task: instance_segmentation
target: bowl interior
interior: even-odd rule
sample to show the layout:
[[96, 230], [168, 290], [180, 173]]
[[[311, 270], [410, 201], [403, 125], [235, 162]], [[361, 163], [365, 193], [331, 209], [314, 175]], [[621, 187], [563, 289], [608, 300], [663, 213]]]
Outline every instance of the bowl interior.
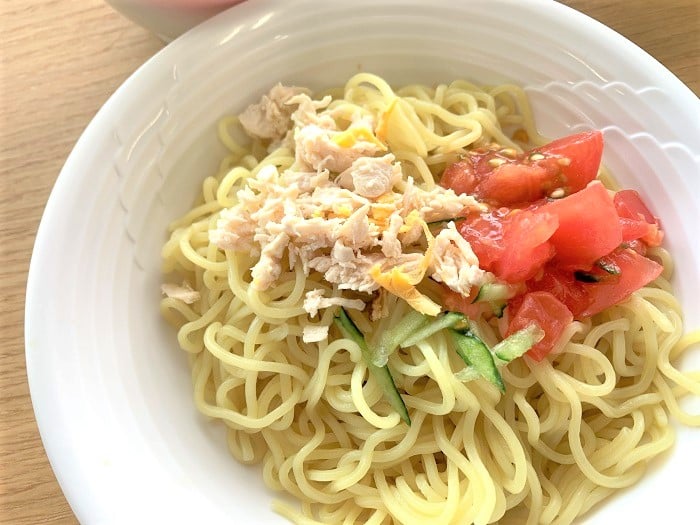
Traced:
[[[464, 78], [483, 84], [513, 82], [526, 86], [542, 133], [554, 137], [589, 128], [603, 129], [606, 142], [604, 161], [623, 186], [638, 189], [661, 219], [677, 263], [676, 286], [690, 327], [700, 327], [700, 308], [690, 294], [699, 289], [700, 246], [694, 241], [700, 198], [697, 126], [690, 115], [698, 100], [659, 64], [624, 39], [583, 16], [553, 2], [406, 2], [360, 0], [348, 5], [307, 1], [293, 5], [251, 1], [226, 12], [174, 42], [128, 81], [97, 116], [68, 160], [49, 202], [37, 242], [28, 289], [27, 358], [34, 404], [45, 444], [64, 491], [81, 521], [95, 523], [143, 522], [144, 517], [190, 522], [236, 518], [241, 523], [283, 523], [269, 508], [273, 495], [264, 488], [260, 468], [240, 466], [226, 451], [224, 425], [206, 420], [194, 410], [186, 355], [178, 347], [174, 332], [159, 318], [160, 253], [168, 223], [190, 207], [204, 177], [213, 174], [224, 152], [216, 137], [216, 122], [224, 115], [239, 111], [279, 81], [318, 89], [338, 85], [358, 71], [377, 72], [396, 85], [419, 82], [430, 84]], [[641, 501], [655, 493], [654, 479], [691, 479], [688, 462], [673, 461], [699, 443], [683, 433], [675, 456], [652, 479], [620, 499]], [[603, 523], [625, 515], [625, 505], [613, 502], [598, 516]], [[673, 513], [691, 512], [681, 501]]]

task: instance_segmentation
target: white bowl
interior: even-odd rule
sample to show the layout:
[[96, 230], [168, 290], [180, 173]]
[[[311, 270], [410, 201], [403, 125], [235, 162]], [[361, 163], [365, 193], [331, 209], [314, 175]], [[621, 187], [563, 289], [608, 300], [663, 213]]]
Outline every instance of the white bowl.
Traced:
[[[218, 118], [241, 109], [278, 81], [318, 88], [340, 84], [360, 69], [379, 73], [395, 83], [448, 81], [462, 76], [484, 84], [510, 80], [528, 87], [542, 133], [555, 137], [589, 126], [605, 130], [605, 161], [623, 186], [637, 188], [662, 220], [677, 263], [676, 290], [685, 308], [687, 327], [700, 327], [700, 244], [696, 240], [700, 194], [699, 100], [659, 63], [612, 30], [555, 2], [479, 1], [361, 0], [345, 3], [305, 0], [293, 3], [262, 1], [244, 3], [202, 24], [157, 54], [114, 94], [86, 130], [67, 161], [51, 195], [38, 234], [27, 288], [26, 353], [32, 399], [47, 453], [68, 500], [81, 523], [285, 523], [269, 509], [274, 495], [263, 486], [260, 468], [240, 466], [227, 452], [223, 425], [207, 421], [194, 410], [186, 355], [177, 348], [174, 331], [159, 318], [160, 251], [168, 222], [189, 207], [203, 178], [213, 172], [222, 153], [214, 129]], [[643, 517], [643, 523], [683, 521], [694, 514], [700, 433], [680, 428], [677, 449], [638, 485], [608, 502], [585, 522], [612, 523]]]

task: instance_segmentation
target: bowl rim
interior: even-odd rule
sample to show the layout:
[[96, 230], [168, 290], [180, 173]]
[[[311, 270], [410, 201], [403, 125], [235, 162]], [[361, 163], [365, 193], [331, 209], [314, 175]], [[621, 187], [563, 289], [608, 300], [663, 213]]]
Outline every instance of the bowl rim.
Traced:
[[[258, 0], [235, 5], [190, 30], [156, 53], [128, 77], [106, 101], [81, 134], [59, 173], [47, 201], [37, 232], [29, 266], [25, 296], [25, 324], [24, 328], [25, 360], [31, 401], [42, 441], [52, 468], [70, 506], [81, 521], [90, 521], [91, 505], [82, 498], [80, 478], [67, 475], [71, 470], [70, 457], [62, 454], [63, 448], [62, 438], [53, 425], [66, 423], [48, 409], [51, 401], [38, 378], [42, 373], [40, 356], [42, 349], [32, 343], [32, 334], [41, 330], [42, 312], [39, 306], [45, 296], [39, 285], [39, 276], [50, 251], [52, 231], [60, 224], [62, 202], [74, 191], [73, 181], [79, 177], [83, 160], [93, 152], [95, 142], [99, 143], [104, 128], [108, 127], [121, 108], [140, 96], [138, 85], [151, 83], [164, 75], [170, 75], [180, 53], [190, 45], [208, 46], [216, 44], [228, 24], [254, 20], [272, 10], [311, 8], [326, 3], [322, 0], [302, 0], [289, 6], [284, 0]], [[679, 103], [700, 108], [700, 101], [686, 85], [650, 54], [611, 28], [568, 6], [549, 0], [494, 0], [492, 4], [500, 4], [514, 10], [523, 9], [540, 11], [561, 18], [561, 24], [572, 27], [585, 26], [589, 38], [604, 40], [618, 55], [633, 56], [650, 83], [664, 89], [671, 89], [681, 97]], [[420, 5], [420, 0], [380, 0], [382, 4], [400, 7]], [[436, 0], [437, 4], [458, 10], [462, 7], [452, 0]], [[359, 0], [357, 4], [370, 4], [369, 0]]]

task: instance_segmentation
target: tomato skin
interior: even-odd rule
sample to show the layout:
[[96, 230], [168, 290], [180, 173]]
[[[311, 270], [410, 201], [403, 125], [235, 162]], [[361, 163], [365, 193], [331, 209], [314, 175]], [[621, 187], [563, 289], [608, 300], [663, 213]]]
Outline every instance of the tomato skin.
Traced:
[[528, 355], [537, 361], [541, 361], [549, 353], [560, 338], [566, 328], [573, 320], [573, 316], [566, 306], [550, 293], [542, 291], [526, 293], [509, 323], [507, 336], [534, 323], [538, 325], [545, 333], [544, 338], [528, 351]]
[[576, 268], [589, 268], [596, 260], [612, 251], [622, 242], [622, 230], [613, 201], [600, 181], [594, 181], [585, 188], [572, 195], [549, 203], [539, 208], [538, 212], [557, 215], [559, 227], [549, 240], [556, 250], [555, 259], [564, 266]]
[[623, 236], [623, 241], [631, 241], [639, 239], [643, 241], [649, 246], [656, 246], [660, 245], [663, 239], [663, 233], [660, 228], [660, 223], [658, 218], [654, 216], [644, 203], [639, 194], [634, 190], [619, 190], [614, 196], [613, 201], [618, 214]]
[[492, 212], [470, 217], [458, 225], [458, 229], [463, 237], [470, 243], [479, 260], [480, 267], [494, 273], [500, 280], [512, 283], [522, 282], [536, 275], [542, 267], [554, 254], [554, 250], [548, 240], [559, 226], [555, 215], [529, 210], [508, 210], [503, 208]]
[[574, 193], [583, 189], [590, 182], [596, 178], [602, 157], [603, 145], [603, 137], [600, 131], [594, 130], [573, 135], [554, 140], [546, 145], [534, 150], [547, 156], [569, 159], [569, 164], [561, 166], [561, 170], [566, 180], [565, 186], [569, 189], [567, 193]]
[[598, 131], [591, 131], [562, 138], [524, 154], [519, 154], [508, 148], [475, 150], [469, 153], [468, 157], [449, 166], [445, 169], [440, 182], [442, 186], [453, 189], [457, 193], [473, 194], [479, 199], [495, 207], [502, 206], [526, 205], [548, 196], [555, 190], [562, 189], [565, 195], [578, 191], [596, 177], [603, 149], [602, 134]]
[[541, 277], [529, 280], [526, 284], [528, 292], [549, 292], [566, 306], [576, 319], [582, 319], [596, 314], [624, 300], [635, 291], [648, 284], [661, 274], [663, 269], [661, 265], [647, 258], [630, 248], [618, 248], [604, 258], [605, 264], [616, 269], [619, 274], [607, 274], [600, 270], [596, 273], [603, 276], [600, 282], [586, 283], [576, 279], [573, 271], [564, 269], [553, 262], [546, 266]]
[[440, 183], [443, 187], [453, 189], [458, 194], [472, 194], [478, 183], [475, 172], [472, 160], [461, 160], [447, 166], [440, 179]]
[[563, 177], [559, 173], [559, 167], [556, 161], [544, 159], [535, 163], [521, 163], [507, 162], [494, 169], [489, 175], [484, 177], [479, 186], [475, 189], [477, 197], [490, 202], [494, 202], [504, 205], [512, 205], [520, 203], [529, 203], [545, 197], [564, 183]]
[[493, 264], [493, 273], [502, 280], [511, 283], [518, 283], [533, 277], [537, 274], [545, 263], [554, 256], [554, 248], [548, 241], [557, 229], [558, 225], [557, 217], [550, 214], [523, 210], [512, 215], [505, 227], [504, 236], [505, 253]]
[[614, 263], [620, 270], [619, 276], [615, 279], [603, 282], [587, 284], [585, 288], [589, 298], [589, 304], [580, 314], [581, 318], [592, 316], [624, 300], [635, 291], [645, 286], [658, 277], [663, 272], [663, 267], [654, 261], [643, 256], [633, 250], [629, 249], [620, 249], [609, 255], [608, 259]]
[[566, 271], [552, 264], [546, 266], [540, 279], [532, 279], [527, 282], [527, 291], [532, 292], [542, 291], [550, 293], [566, 306], [571, 312], [574, 318], [579, 319], [582, 313], [589, 305], [591, 301], [587, 292], [584, 284], [575, 279], [573, 271]]

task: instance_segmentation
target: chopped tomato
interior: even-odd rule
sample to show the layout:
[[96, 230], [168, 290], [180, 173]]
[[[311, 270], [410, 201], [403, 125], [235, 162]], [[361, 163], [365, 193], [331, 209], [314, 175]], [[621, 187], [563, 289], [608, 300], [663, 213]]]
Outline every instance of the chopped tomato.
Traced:
[[589, 304], [579, 315], [586, 317], [594, 315], [613, 305], [617, 304], [628, 297], [635, 291], [651, 282], [661, 274], [663, 267], [654, 261], [643, 256], [631, 249], [620, 249], [606, 257], [618, 267], [620, 272], [616, 279], [587, 284], [585, 289], [589, 297]]
[[527, 204], [548, 196], [556, 190], [561, 190], [565, 196], [583, 188], [596, 177], [602, 154], [602, 134], [598, 131], [591, 131], [563, 138], [524, 154], [519, 154], [509, 148], [475, 150], [466, 158], [447, 167], [441, 179], [441, 184], [459, 193], [469, 193], [494, 206], [512, 206], [516, 204]]
[[492, 272], [501, 280], [512, 283], [524, 281], [536, 275], [542, 267], [554, 254], [552, 245], [547, 241], [557, 229], [558, 223], [555, 215], [531, 210], [514, 210], [500, 209], [496, 211], [468, 218], [459, 225], [459, 230], [462, 235], [471, 245], [480, 262], [481, 267]]
[[563, 265], [578, 268], [588, 268], [599, 258], [609, 253], [622, 243], [622, 230], [613, 201], [602, 183], [595, 181], [582, 190], [567, 197], [549, 203], [539, 208], [538, 212], [557, 216], [559, 227], [549, 240], [556, 250], [555, 259]]
[[[602, 150], [602, 136], [598, 131], [560, 139], [521, 156], [506, 148], [478, 151], [445, 170], [442, 184], [461, 192], [472, 193], [492, 206], [489, 211], [469, 216], [457, 226], [479, 259], [480, 267], [493, 273], [500, 281], [512, 284], [524, 283], [525, 292], [510, 298], [503, 320], [510, 334], [535, 322], [545, 331], [545, 338], [529, 352], [538, 361], [549, 352], [571, 321], [592, 316], [619, 302], [660, 275], [663, 267], [645, 256], [647, 247], [659, 245], [663, 237], [659, 223], [634, 190], [623, 190], [613, 195], [595, 178]], [[444, 303], [451, 310], [461, 311], [471, 317], [490, 315], [493, 310], [483, 303], [473, 303], [472, 299], [446, 289]], [[564, 197], [544, 199], [555, 189]]]
[[540, 279], [531, 279], [527, 284], [527, 290], [531, 292], [541, 291], [550, 293], [566, 306], [571, 312], [576, 319], [580, 318], [580, 314], [589, 306], [590, 300], [583, 284], [575, 279], [573, 270], [562, 270], [555, 264], [551, 264], [546, 266]]
[[566, 181], [565, 188], [569, 188], [567, 193], [574, 193], [583, 189], [591, 181], [596, 178], [602, 156], [603, 146], [603, 137], [600, 131], [595, 130], [565, 137], [555, 140], [535, 150], [547, 157], [554, 157], [562, 159], [568, 159], [569, 163], [564, 162], [560, 169]]
[[589, 275], [598, 282], [589, 282], [576, 272], [560, 268], [554, 262], [546, 266], [541, 278], [528, 280], [527, 289], [532, 292], [541, 291], [549, 292], [567, 307], [577, 319], [592, 316], [625, 299], [633, 292], [646, 285], [660, 275], [662, 266], [629, 248], [620, 248], [600, 260], [596, 270], [585, 275]]
[[548, 241], [557, 229], [558, 224], [556, 216], [544, 212], [538, 213], [527, 210], [522, 210], [511, 215], [504, 229], [504, 242], [505, 250], [501, 258], [494, 262], [493, 273], [502, 280], [511, 283], [521, 282], [533, 277], [554, 254], [554, 249]]
[[541, 291], [526, 294], [509, 323], [507, 335], [536, 323], [545, 333], [545, 337], [528, 351], [528, 355], [538, 361], [542, 360], [551, 350], [560, 338], [566, 328], [573, 320], [573, 316], [566, 306], [550, 293]]
[[618, 214], [622, 230], [623, 241], [630, 241], [640, 239], [650, 246], [658, 246], [661, 242], [663, 238], [663, 233], [660, 229], [660, 224], [658, 219], [650, 211], [644, 203], [636, 190], [621, 190], [616, 193], [613, 200]]

